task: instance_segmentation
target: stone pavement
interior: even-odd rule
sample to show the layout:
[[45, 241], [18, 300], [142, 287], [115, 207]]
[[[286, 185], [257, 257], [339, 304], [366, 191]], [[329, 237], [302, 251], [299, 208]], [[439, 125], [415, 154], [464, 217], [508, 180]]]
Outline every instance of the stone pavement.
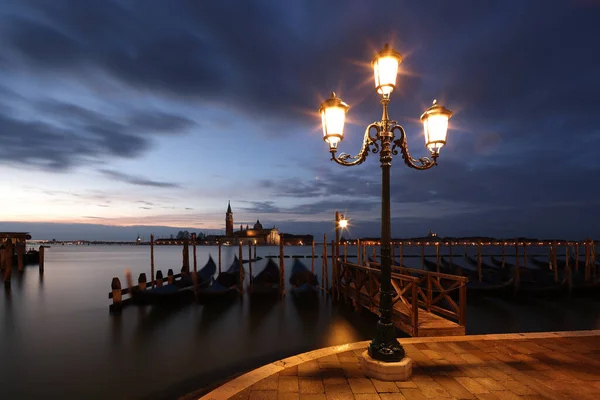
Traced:
[[202, 399], [276, 400], [291, 399], [331, 400], [336, 399], [416, 399], [567, 399], [600, 400], [600, 331], [566, 332], [424, 338], [412, 338], [400, 340], [414, 364], [412, 380], [404, 382], [385, 382], [367, 378], [361, 370], [358, 357], [369, 342], [363, 342], [319, 350], [271, 364], [237, 378], [206, 395]]

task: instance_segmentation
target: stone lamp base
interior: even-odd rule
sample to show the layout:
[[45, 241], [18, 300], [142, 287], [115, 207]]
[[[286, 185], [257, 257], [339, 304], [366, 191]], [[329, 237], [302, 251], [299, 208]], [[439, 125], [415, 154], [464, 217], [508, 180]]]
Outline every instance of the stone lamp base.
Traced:
[[369, 356], [368, 351], [364, 351], [360, 359], [361, 366], [364, 372], [368, 377], [378, 379], [384, 381], [405, 381], [410, 379], [412, 375], [412, 360], [407, 357], [398, 362], [384, 362], [373, 359]]

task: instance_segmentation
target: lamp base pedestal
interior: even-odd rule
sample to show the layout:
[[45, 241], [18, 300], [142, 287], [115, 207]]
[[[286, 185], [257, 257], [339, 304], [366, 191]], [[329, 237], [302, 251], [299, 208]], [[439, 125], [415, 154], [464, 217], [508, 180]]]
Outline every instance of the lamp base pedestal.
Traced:
[[405, 356], [400, 362], [384, 362], [373, 359], [368, 353], [368, 351], [364, 351], [360, 359], [361, 366], [364, 372], [368, 377], [378, 379], [384, 381], [405, 381], [410, 379], [412, 375], [412, 360]]

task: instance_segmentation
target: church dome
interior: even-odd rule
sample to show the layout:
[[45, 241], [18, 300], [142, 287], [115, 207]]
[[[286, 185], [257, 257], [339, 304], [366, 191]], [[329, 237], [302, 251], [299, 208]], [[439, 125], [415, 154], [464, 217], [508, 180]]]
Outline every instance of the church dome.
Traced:
[[254, 230], [262, 230], [263, 228], [263, 227], [260, 223], [258, 219], [256, 223], [254, 226]]

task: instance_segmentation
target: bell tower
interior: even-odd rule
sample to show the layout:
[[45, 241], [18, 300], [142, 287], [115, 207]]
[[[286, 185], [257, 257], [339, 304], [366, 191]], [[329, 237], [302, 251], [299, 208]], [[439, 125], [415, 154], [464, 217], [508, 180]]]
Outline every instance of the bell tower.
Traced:
[[226, 229], [225, 233], [226, 237], [231, 237], [233, 234], [233, 214], [230, 206], [230, 202], [228, 202], [228, 206], [226, 214]]

